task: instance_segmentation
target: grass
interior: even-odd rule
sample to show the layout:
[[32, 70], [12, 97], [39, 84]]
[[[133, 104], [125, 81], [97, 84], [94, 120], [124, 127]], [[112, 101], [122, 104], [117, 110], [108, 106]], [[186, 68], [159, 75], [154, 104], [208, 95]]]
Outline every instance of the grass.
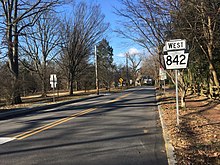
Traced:
[[[40, 95], [39, 93], [23, 97], [22, 98], [22, 102], [21, 104], [13, 105], [7, 105], [5, 99], [0, 99], [0, 111], [13, 110], [11, 109], [23, 108], [39, 106], [47, 104], [52, 104], [54, 103], [54, 99], [55, 97], [55, 102], [59, 102], [71, 100], [81, 98], [88, 96], [92, 94], [96, 94], [96, 90], [82, 91], [74, 91], [74, 95], [70, 96], [68, 91], [63, 91], [63, 90], [58, 92], [56, 91], [53, 95], [52, 91], [50, 91], [48, 92], [47, 97], [41, 97], [41, 93]], [[120, 88], [112, 88], [109, 93], [113, 93], [122, 91], [122, 89]], [[104, 89], [100, 89], [100, 93], [107, 93], [110, 91], [103, 88]]]

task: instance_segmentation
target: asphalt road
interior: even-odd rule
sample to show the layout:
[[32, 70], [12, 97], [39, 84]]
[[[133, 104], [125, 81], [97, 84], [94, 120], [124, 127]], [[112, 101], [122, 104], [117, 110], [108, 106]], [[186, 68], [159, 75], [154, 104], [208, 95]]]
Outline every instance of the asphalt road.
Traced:
[[36, 164], [45, 165], [111, 165], [167, 165], [167, 159], [164, 145], [155, 96], [155, 91], [153, 87], [139, 87], [120, 93], [113, 94], [95, 98], [88, 98], [87, 100], [65, 105], [55, 108], [44, 110], [24, 116], [0, 121], [0, 165], [32, 165]]

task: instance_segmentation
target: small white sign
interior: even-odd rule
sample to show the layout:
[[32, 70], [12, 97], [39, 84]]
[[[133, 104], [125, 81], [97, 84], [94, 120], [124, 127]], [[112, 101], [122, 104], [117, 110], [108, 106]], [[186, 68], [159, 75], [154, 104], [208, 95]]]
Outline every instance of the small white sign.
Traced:
[[51, 74], [50, 77], [50, 82], [57, 82], [57, 79], [56, 74]]
[[166, 42], [165, 44], [165, 48], [163, 48], [167, 51], [178, 50], [182, 50], [186, 49], [186, 40], [176, 39], [175, 40], [171, 40]]
[[187, 68], [188, 59], [189, 53], [184, 53], [184, 50], [180, 50], [182, 51], [172, 51], [168, 52], [168, 55], [164, 55], [164, 59], [166, 67], [166, 69], [182, 69]]
[[159, 72], [160, 80], [164, 80], [167, 79], [166, 71], [162, 68], [160, 68]]
[[57, 82], [50, 82], [51, 88], [56, 88], [57, 84]]
[[56, 74], [51, 74], [50, 77], [50, 82], [51, 88], [56, 88], [57, 84], [57, 79]]

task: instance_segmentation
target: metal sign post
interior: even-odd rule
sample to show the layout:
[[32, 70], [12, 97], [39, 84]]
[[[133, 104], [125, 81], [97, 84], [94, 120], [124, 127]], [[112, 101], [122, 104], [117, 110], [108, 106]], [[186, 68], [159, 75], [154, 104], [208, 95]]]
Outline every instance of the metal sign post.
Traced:
[[179, 125], [179, 107], [178, 94], [178, 70], [175, 70], [175, 76], [176, 90], [176, 106], [177, 120], [177, 125]]

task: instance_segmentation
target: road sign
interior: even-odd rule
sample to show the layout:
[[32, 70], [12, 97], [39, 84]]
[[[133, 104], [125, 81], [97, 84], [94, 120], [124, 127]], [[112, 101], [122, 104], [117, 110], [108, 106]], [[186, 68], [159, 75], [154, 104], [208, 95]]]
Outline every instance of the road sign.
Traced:
[[119, 81], [122, 85], [123, 79], [123, 78], [119, 78]]
[[51, 74], [50, 77], [50, 82], [56, 82], [57, 80], [56, 74]]
[[52, 88], [56, 88], [57, 83], [57, 79], [56, 74], [51, 74], [50, 77], [50, 84]]
[[50, 82], [51, 88], [56, 88], [57, 84], [57, 82]]
[[56, 74], [51, 74], [50, 77], [50, 84], [52, 89], [53, 87], [53, 102], [55, 102], [55, 89], [57, 86], [57, 79]]
[[179, 50], [181, 51], [168, 51], [166, 56], [165, 54], [164, 57], [164, 58], [166, 69], [182, 69], [187, 68], [188, 59], [189, 53], [185, 53], [184, 50]]
[[167, 78], [165, 70], [162, 68], [160, 68], [159, 72], [160, 80], [166, 80]]
[[186, 40], [176, 39], [174, 40], [172, 40], [165, 42], [165, 47], [166, 51], [179, 50], [185, 50], [186, 48]]

